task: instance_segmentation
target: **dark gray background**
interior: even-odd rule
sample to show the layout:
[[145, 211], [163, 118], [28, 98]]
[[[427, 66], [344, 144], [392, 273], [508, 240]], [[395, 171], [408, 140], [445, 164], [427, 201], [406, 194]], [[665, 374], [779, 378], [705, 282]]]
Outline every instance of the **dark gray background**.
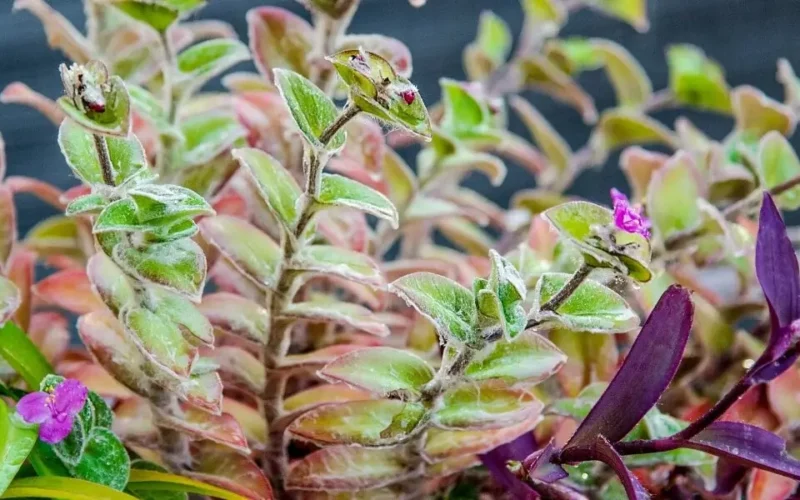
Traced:
[[[786, 57], [795, 67], [800, 66], [800, 0], [650, 0], [648, 8], [652, 29], [643, 35], [622, 23], [590, 11], [581, 11], [572, 16], [562, 34], [605, 37], [624, 44], [642, 64], [658, 90], [666, 85], [665, 47], [674, 43], [691, 43], [699, 46], [724, 66], [731, 86], [747, 83], [757, 86], [773, 97], [782, 99], [782, 89], [775, 80], [777, 58]], [[439, 99], [438, 81], [440, 77], [462, 78], [461, 49], [474, 38], [479, 14], [483, 9], [492, 9], [507, 21], [516, 34], [521, 29], [522, 15], [518, 0], [432, 0], [422, 9], [411, 8], [405, 0], [364, 0], [350, 30], [354, 33], [381, 33], [399, 38], [411, 48], [414, 64], [414, 80], [428, 104]], [[51, 97], [57, 97], [61, 92], [57, 69], [64, 56], [48, 48], [43, 29], [30, 13], [11, 13], [11, 0], [1, 0], [0, 8], [0, 86], [18, 80]], [[11, 105], [0, 107], [0, 129], [6, 140], [10, 175], [35, 176], [64, 188], [75, 184], [58, 150], [55, 127], [33, 110]], [[575, 149], [586, 141], [589, 131], [575, 111], [540, 95], [531, 95], [532, 101]], [[246, 42], [245, 12], [251, 7], [265, 4], [282, 6], [306, 15], [296, 1], [211, 0], [209, 6], [198, 14], [198, 18], [218, 18], [233, 24]], [[587, 172], [579, 178], [572, 191], [589, 198], [605, 202], [610, 186], [625, 184], [614, 155], [603, 170]], [[527, 173], [511, 165], [504, 186], [492, 188], [482, 178], [468, 179], [469, 183], [503, 205], [516, 190], [533, 186], [533, 181]], [[595, 98], [599, 110], [613, 105], [613, 91], [600, 72], [582, 76], [580, 81]], [[20, 202], [20, 223], [23, 233], [39, 219], [52, 212], [41, 203], [23, 196]], [[713, 115], [692, 113], [690, 119], [719, 139], [730, 129], [730, 121]], [[83, 26], [82, 2], [78, 0], [48, 0], [78, 26]], [[655, 115], [671, 127], [678, 113], [670, 111]], [[511, 127], [525, 135], [515, 120]]]

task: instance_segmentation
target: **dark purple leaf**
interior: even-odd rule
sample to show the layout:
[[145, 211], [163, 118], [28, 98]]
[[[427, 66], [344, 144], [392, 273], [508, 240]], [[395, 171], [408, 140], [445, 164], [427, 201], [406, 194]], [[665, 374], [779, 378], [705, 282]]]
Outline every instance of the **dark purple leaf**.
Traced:
[[627, 495], [630, 500], [646, 500], [650, 498], [650, 495], [631, 471], [625, 465], [621, 457], [616, 451], [608, 440], [600, 434], [594, 442], [593, 447], [593, 452], [595, 459], [603, 462], [612, 468], [621, 481]]
[[548, 483], [553, 483], [568, 476], [568, 473], [558, 464], [552, 463], [551, 459], [557, 451], [552, 440], [545, 446], [545, 447], [530, 454], [523, 462], [523, 466], [531, 480], [536, 480]]
[[762, 358], [770, 360], [779, 355], [788, 345], [791, 339], [791, 332], [787, 327], [796, 319], [800, 318], [800, 271], [792, 244], [788, 237], [780, 212], [769, 194], [765, 193], [761, 209], [756, 246], [756, 273], [769, 307], [772, 321], [772, 331], [768, 346]]
[[[796, 345], [782, 352], [774, 353], [767, 349], [753, 368], [751, 377], [755, 383], [766, 383], [776, 378], [794, 365], [800, 354]], [[777, 335], [785, 335], [786, 339], [791, 339], [793, 333], [789, 333], [781, 332], [776, 334], [773, 330], [773, 334], [769, 341], [771, 346], [773, 338]], [[772, 358], [776, 354], [778, 354], [777, 359]], [[783, 328], [780, 330], [788, 330], [788, 328]]]
[[587, 500], [587, 497], [579, 492], [562, 484], [549, 484], [540, 482], [535, 484], [534, 487], [541, 497], [550, 500]]
[[686, 289], [673, 285], [665, 291], [642, 328], [626, 359], [606, 390], [581, 424], [564, 449], [573, 447], [590, 446], [600, 434], [612, 442], [620, 441], [633, 428], [658, 400], [673, 378], [677, 370], [690, 332], [693, 315], [693, 307], [689, 293]]
[[508, 469], [507, 464], [508, 460], [521, 461], [536, 451], [537, 444], [535, 438], [531, 432], [527, 432], [514, 440], [480, 456], [482, 462], [490, 471], [495, 480], [513, 494], [514, 498], [519, 498], [523, 500], [534, 500], [539, 498], [538, 494], [528, 485]]
[[717, 495], [727, 495], [731, 493], [751, 468], [742, 465], [732, 460], [725, 458], [720, 458], [717, 463], [715, 476], [716, 484], [713, 493]]
[[743, 466], [756, 467], [800, 481], [800, 461], [787, 454], [785, 441], [775, 434], [755, 426], [737, 422], [720, 421], [712, 424], [692, 438], [682, 444], [682, 446], [699, 450], [733, 461]]

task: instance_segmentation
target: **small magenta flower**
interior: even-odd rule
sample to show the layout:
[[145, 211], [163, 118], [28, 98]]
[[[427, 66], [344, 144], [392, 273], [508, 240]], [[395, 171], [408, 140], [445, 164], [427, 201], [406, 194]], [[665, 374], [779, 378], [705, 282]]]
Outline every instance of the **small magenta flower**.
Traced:
[[400, 95], [403, 99], [407, 105], [412, 105], [416, 98], [415, 92], [411, 89], [407, 89], [407, 90], [402, 91], [401, 90]]
[[631, 205], [627, 197], [615, 188], [611, 188], [611, 193], [614, 212], [614, 219], [616, 227], [626, 232], [640, 234], [649, 240], [650, 234], [651, 223], [649, 219], [642, 215], [642, 210], [640, 206]]
[[56, 386], [52, 392], [33, 392], [21, 398], [17, 405], [17, 411], [24, 421], [31, 424], [40, 424], [39, 435], [43, 442], [54, 444], [62, 441], [71, 433], [75, 416], [82, 410], [88, 395], [88, 390], [79, 380], [67, 379]]

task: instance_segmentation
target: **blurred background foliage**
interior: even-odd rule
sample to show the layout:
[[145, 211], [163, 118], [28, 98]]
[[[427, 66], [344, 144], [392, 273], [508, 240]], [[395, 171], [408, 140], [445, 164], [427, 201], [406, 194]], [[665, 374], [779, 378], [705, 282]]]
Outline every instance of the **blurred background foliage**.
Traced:
[[[796, 67], [800, 66], [800, 31], [796, 29], [800, 16], [800, 0], [654, 0], [647, 3], [650, 31], [641, 34], [622, 22], [585, 9], [572, 15], [560, 36], [606, 37], [626, 47], [645, 69], [656, 91], [668, 85], [664, 49], [674, 43], [689, 43], [699, 47], [724, 67], [730, 87], [748, 83], [781, 101], [784, 92], [775, 78], [777, 59], [785, 57]], [[480, 11], [491, 9], [508, 23], [513, 33], [519, 33], [523, 18], [518, 0], [429, 0], [424, 9], [415, 9], [404, 0], [364, 0], [349, 30], [355, 33], [379, 32], [403, 40], [412, 52], [414, 68], [413, 78], [426, 102], [434, 103], [440, 98], [439, 77], [463, 79], [462, 49], [475, 38]], [[49, 49], [41, 24], [27, 12], [11, 13], [11, 0], [0, 1], [0, 89], [12, 81], [22, 81], [53, 99], [62, 92], [57, 73], [58, 64], [65, 61], [60, 52]], [[65, 167], [56, 142], [57, 129], [33, 109], [11, 105], [0, 106], [0, 129], [7, 143], [9, 175], [28, 175], [65, 188], [76, 184]], [[233, 24], [242, 40], [247, 41], [245, 12], [257, 5], [281, 6], [308, 18], [308, 12], [295, 0], [213, 0], [198, 13], [197, 19], [219, 19]], [[529, 92], [525, 95], [576, 150], [587, 141], [590, 130], [575, 110], [544, 95]], [[615, 153], [601, 170], [591, 170], [581, 175], [570, 192], [607, 204], [609, 188], [626, 185]], [[513, 192], [534, 186], [530, 174], [511, 164], [505, 184], [495, 189], [479, 175], [467, 180], [466, 184], [506, 207]], [[652, 116], [671, 127], [679, 114], [687, 116], [711, 137], [721, 140], [733, 124], [729, 117], [683, 109], [659, 111]], [[589, 72], [579, 76], [579, 82], [594, 98], [599, 111], [614, 105], [614, 93], [603, 72]], [[51, 208], [29, 196], [18, 197], [20, 230], [22, 235], [37, 221], [50, 214]], [[55, 0], [50, 3], [78, 27], [84, 25], [82, 3], [77, 0]], [[524, 136], [528, 136], [515, 114], [510, 112], [511, 129]], [[402, 152], [410, 160], [416, 150], [407, 149]], [[251, 69], [252, 62], [245, 62], [237, 69]]]

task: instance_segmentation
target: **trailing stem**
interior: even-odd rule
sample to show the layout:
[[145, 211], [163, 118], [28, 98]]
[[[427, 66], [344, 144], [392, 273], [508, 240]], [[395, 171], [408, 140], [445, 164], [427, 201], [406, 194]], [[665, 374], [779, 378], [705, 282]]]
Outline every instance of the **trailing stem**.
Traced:
[[[314, 201], [318, 194], [322, 169], [327, 158], [325, 154], [307, 148], [304, 157], [305, 187], [300, 204], [300, 213], [291, 234], [283, 234], [282, 249], [283, 255], [277, 271], [276, 287], [269, 294], [267, 301], [270, 315], [270, 326], [268, 340], [262, 352], [262, 360], [266, 374], [266, 383], [262, 397], [262, 404], [265, 422], [268, 432], [268, 440], [264, 457], [264, 469], [278, 495], [282, 495], [283, 479], [287, 464], [283, 427], [274, 429], [273, 424], [281, 414], [283, 407], [284, 390], [289, 375], [281, 367], [283, 359], [288, 352], [291, 342], [291, 322], [280, 318], [283, 312], [293, 299], [297, 274], [290, 271], [288, 265], [302, 246], [304, 233], [314, 214]], [[344, 125], [361, 111], [358, 107], [349, 103], [342, 112], [320, 136], [319, 140], [324, 146], [341, 130]]]

